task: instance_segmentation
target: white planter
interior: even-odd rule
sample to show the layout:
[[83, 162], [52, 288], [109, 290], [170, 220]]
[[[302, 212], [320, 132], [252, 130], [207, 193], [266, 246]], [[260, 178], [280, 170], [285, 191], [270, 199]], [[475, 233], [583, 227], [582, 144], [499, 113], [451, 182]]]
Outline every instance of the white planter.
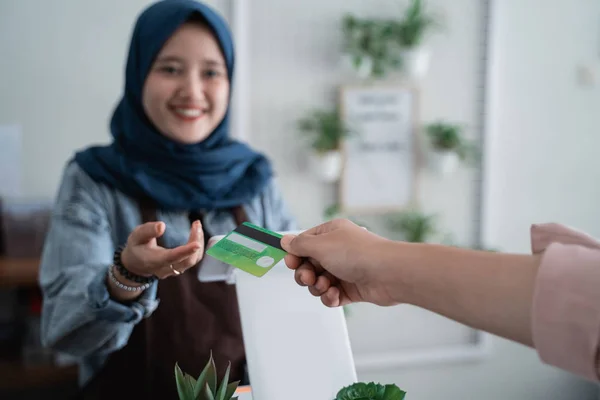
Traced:
[[323, 181], [329, 183], [337, 181], [340, 177], [343, 164], [343, 159], [341, 151], [331, 151], [324, 153], [311, 153], [310, 159], [311, 165], [310, 167], [314, 175], [318, 177]]
[[458, 155], [454, 152], [448, 151], [432, 151], [430, 154], [430, 159], [432, 168], [434, 171], [442, 176], [446, 176], [450, 174], [455, 171], [459, 164], [459, 159]]
[[342, 60], [345, 68], [351, 71], [355, 74], [362, 79], [366, 79], [370, 77], [372, 73], [373, 67], [373, 63], [371, 57], [362, 57], [361, 61], [358, 67], [354, 65], [353, 56], [345, 54]]
[[412, 79], [422, 79], [428, 73], [430, 58], [430, 54], [429, 50], [423, 47], [416, 47], [418, 48], [402, 49], [401, 52], [403, 63], [403, 68], [406, 75]]

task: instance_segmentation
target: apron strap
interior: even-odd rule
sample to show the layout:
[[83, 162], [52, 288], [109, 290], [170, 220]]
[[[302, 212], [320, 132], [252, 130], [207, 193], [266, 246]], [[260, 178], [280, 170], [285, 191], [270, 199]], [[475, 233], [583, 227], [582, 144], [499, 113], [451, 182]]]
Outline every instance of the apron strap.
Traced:
[[242, 206], [237, 206], [230, 209], [236, 223], [236, 225], [240, 225], [245, 222], [249, 222], [249, 218], [248, 218], [247, 214]]
[[[138, 201], [141, 217], [142, 223], [154, 222], [158, 220], [157, 209], [154, 203], [151, 199], [147, 198], [143, 198]], [[157, 238], [157, 244], [162, 247], [164, 247], [163, 236]]]

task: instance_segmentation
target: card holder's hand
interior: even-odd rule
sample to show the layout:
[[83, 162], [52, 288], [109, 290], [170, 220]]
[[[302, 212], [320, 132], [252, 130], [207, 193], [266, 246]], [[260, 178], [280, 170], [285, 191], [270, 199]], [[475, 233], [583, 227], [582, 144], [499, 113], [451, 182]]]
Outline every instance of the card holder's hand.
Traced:
[[295, 281], [302, 286], [307, 286], [312, 296], [320, 297], [325, 306], [334, 307], [365, 301], [380, 305], [391, 305], [397, 303], [391, 295], [386, 279], [390, 271], [382, 271], [378, 260], [382, 259], [387, 240], [369, 232], [348, 220], [337, 219], [310, 229], [298, 235], [285, 235], [281, 241], [282, 246], [288, 253], [285, 259], [287, 266], [295, 271]]

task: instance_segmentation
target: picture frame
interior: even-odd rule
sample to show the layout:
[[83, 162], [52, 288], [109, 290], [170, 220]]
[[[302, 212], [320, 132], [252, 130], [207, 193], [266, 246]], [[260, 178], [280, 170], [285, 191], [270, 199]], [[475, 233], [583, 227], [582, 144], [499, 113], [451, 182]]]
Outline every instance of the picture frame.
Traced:
[[339, 188], [340, 210], [346, 214], [381, 214], [398, 211], [408, 208], [415, 202], [418, 189], [418, 148], [417, 141], [419, 92], [409, 84], [380, 84], [346, 85], [340, 88], [340, 117], [352, 132], [342, 145], [343, 165]]

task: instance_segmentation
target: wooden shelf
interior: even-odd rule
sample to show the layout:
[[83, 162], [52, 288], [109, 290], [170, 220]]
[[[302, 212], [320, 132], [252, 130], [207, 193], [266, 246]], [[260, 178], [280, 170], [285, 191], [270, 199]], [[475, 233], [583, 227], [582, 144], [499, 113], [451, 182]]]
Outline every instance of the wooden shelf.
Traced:
[[38, 285], [39, 264], [40, 262], [39, 258], [12, 258], [0, 257], [0, 287], [12, 287], [23, 286], [30, 287]]
[[72, 382], [77, 380], [78, 374], [77, 366], [68, 366], [64, 367], [48, 365], [40, 366], [26, 366], [15, 363], [4, 362], [0, 362], [0, 389], [30, 388], [55, 385], [63, 383]]

